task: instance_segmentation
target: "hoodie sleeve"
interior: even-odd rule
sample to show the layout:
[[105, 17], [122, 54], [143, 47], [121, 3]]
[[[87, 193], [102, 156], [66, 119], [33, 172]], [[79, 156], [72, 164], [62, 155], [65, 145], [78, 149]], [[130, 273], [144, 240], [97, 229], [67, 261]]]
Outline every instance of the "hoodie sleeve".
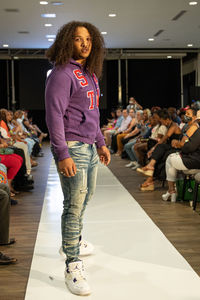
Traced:
[[70, 157], [68, 150], [67, 144], [65, 139], [64, 120], [64, 116], [68, 107], [69, 103], [70, 96], [71, 82], [71, 78], [60, 68], [55, 68], [52, 72], [47, 80], [45, 95], [46, 117], [46, 122], [49, 130], [50, 138], [52, 146], [59, 161]]
[[101, 132], [99, 125], [98, 128], [96, 139], [96, 144], [97, 148], [102, 148], [100, 147], [105, 146], [105, 142], [104, 137]]

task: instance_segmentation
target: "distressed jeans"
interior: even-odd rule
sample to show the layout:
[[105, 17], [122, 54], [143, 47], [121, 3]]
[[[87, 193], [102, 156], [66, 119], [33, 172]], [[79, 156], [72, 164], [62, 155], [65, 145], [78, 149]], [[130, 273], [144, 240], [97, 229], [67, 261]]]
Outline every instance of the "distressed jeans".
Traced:
[[[95, 144], [90, 145], [77, 141], [67, 141], [70, 155], [74, 162], [77, 168], [77, 174], [73, 177], [67, 177], [59, 173], [60, 180], [63, 193], [64, 197], [63, 206], [63, 211], [61, 219], [62, 240], [62, 244], [63, 250], [67, 257], [66, 264], [70, 262], [80, 260], [78, 259], [79, 253], [79, 246], [81, 234], [83, 226], [83, 218], [85, 209], [88, 202], [91, 198], [94, 193], [96, 186], [96, 182], [98, 165], [99, 159], [96, 148]], [[55, 154], [54, 156], [56, 161]]]

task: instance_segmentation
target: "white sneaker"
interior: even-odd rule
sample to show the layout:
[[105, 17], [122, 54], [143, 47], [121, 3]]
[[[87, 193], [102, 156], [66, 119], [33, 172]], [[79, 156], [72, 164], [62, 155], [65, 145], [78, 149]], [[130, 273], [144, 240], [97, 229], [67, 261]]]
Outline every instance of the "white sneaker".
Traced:
[[68, 266], [65, 271], [65, 282], [68, 288], [73, 294], [85, 296], [91, 294], [91, 291], [89, 286], [85, 277], [83, 263], [82, 261], [75, 261], [77, 262], [72, 262], [68, 264]]
[[131, 162], [125, 165], [125, 167], [128, 167], [126, 168], [131, 167], [135, 165], [135, 161], [131, 161]]
[[[80, 251], [79, 256], [86, 256], [91, 255], [94, 251], [94, 246], [90, 243], [84, 240], [81, 240], [80, 243]], [[60, 255], [64, 257], [65, 258], [66, 258], [66, 254], [64, 252], [62, 248], [62, 245], [59, 250]]]
[[137, 161], [135, 165], [135, 166], [130, 169], [135, 170], [140, 167], [140, 165]]

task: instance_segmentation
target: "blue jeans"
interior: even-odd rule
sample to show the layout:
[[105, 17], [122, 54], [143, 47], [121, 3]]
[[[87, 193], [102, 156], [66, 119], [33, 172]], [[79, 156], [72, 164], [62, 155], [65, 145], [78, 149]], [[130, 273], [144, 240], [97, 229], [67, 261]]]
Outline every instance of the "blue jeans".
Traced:
[[[97, 153], [95, 144], [91, 145], [87, 144], [77, 141], [71, 141], [67, 142], [69, 150], [70, 155], [74, 162], [77, 168], [77, 174], [73, 177], [67, 177], [59, 173], [61, 185], [64, 196], [63, 206], [63, 210], [61, 222], [62, 236], [62, 243], [63, 251], [67, 256], [66, 265], [70, 262], [80, 260], [78, 259], [79, 253], [79, 244], [82, 230], [83, 226], [83, 217], [86, 206], [88, 202], [91, 198], [94, 193], [96, 186], [97, 171], [98, 167], [99, 158]], [[57, 160], [54, 153], [55, 160]]]
[[128, 155], [131, 161], [138, 161], [137, 157], [134, 150], [134, 146], [136, 142], [137, 139], [132, 140], [134, 141], [128, 142], [129, 143], [125, 144], [124, 149]]

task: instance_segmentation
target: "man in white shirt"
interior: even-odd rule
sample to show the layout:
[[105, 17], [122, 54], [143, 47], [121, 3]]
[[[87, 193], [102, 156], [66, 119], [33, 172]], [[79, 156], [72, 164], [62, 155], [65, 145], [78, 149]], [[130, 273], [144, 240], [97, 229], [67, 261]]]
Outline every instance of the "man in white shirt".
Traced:
[[128, 113], [127, 109], [124, 109], [122, 113], [124, 119], [122, 121], [121, 126], [117, 129], [116, 134], [120, 133], [124, 131], [128, 128], [128, 126], [132, 119], [130, 115]]

